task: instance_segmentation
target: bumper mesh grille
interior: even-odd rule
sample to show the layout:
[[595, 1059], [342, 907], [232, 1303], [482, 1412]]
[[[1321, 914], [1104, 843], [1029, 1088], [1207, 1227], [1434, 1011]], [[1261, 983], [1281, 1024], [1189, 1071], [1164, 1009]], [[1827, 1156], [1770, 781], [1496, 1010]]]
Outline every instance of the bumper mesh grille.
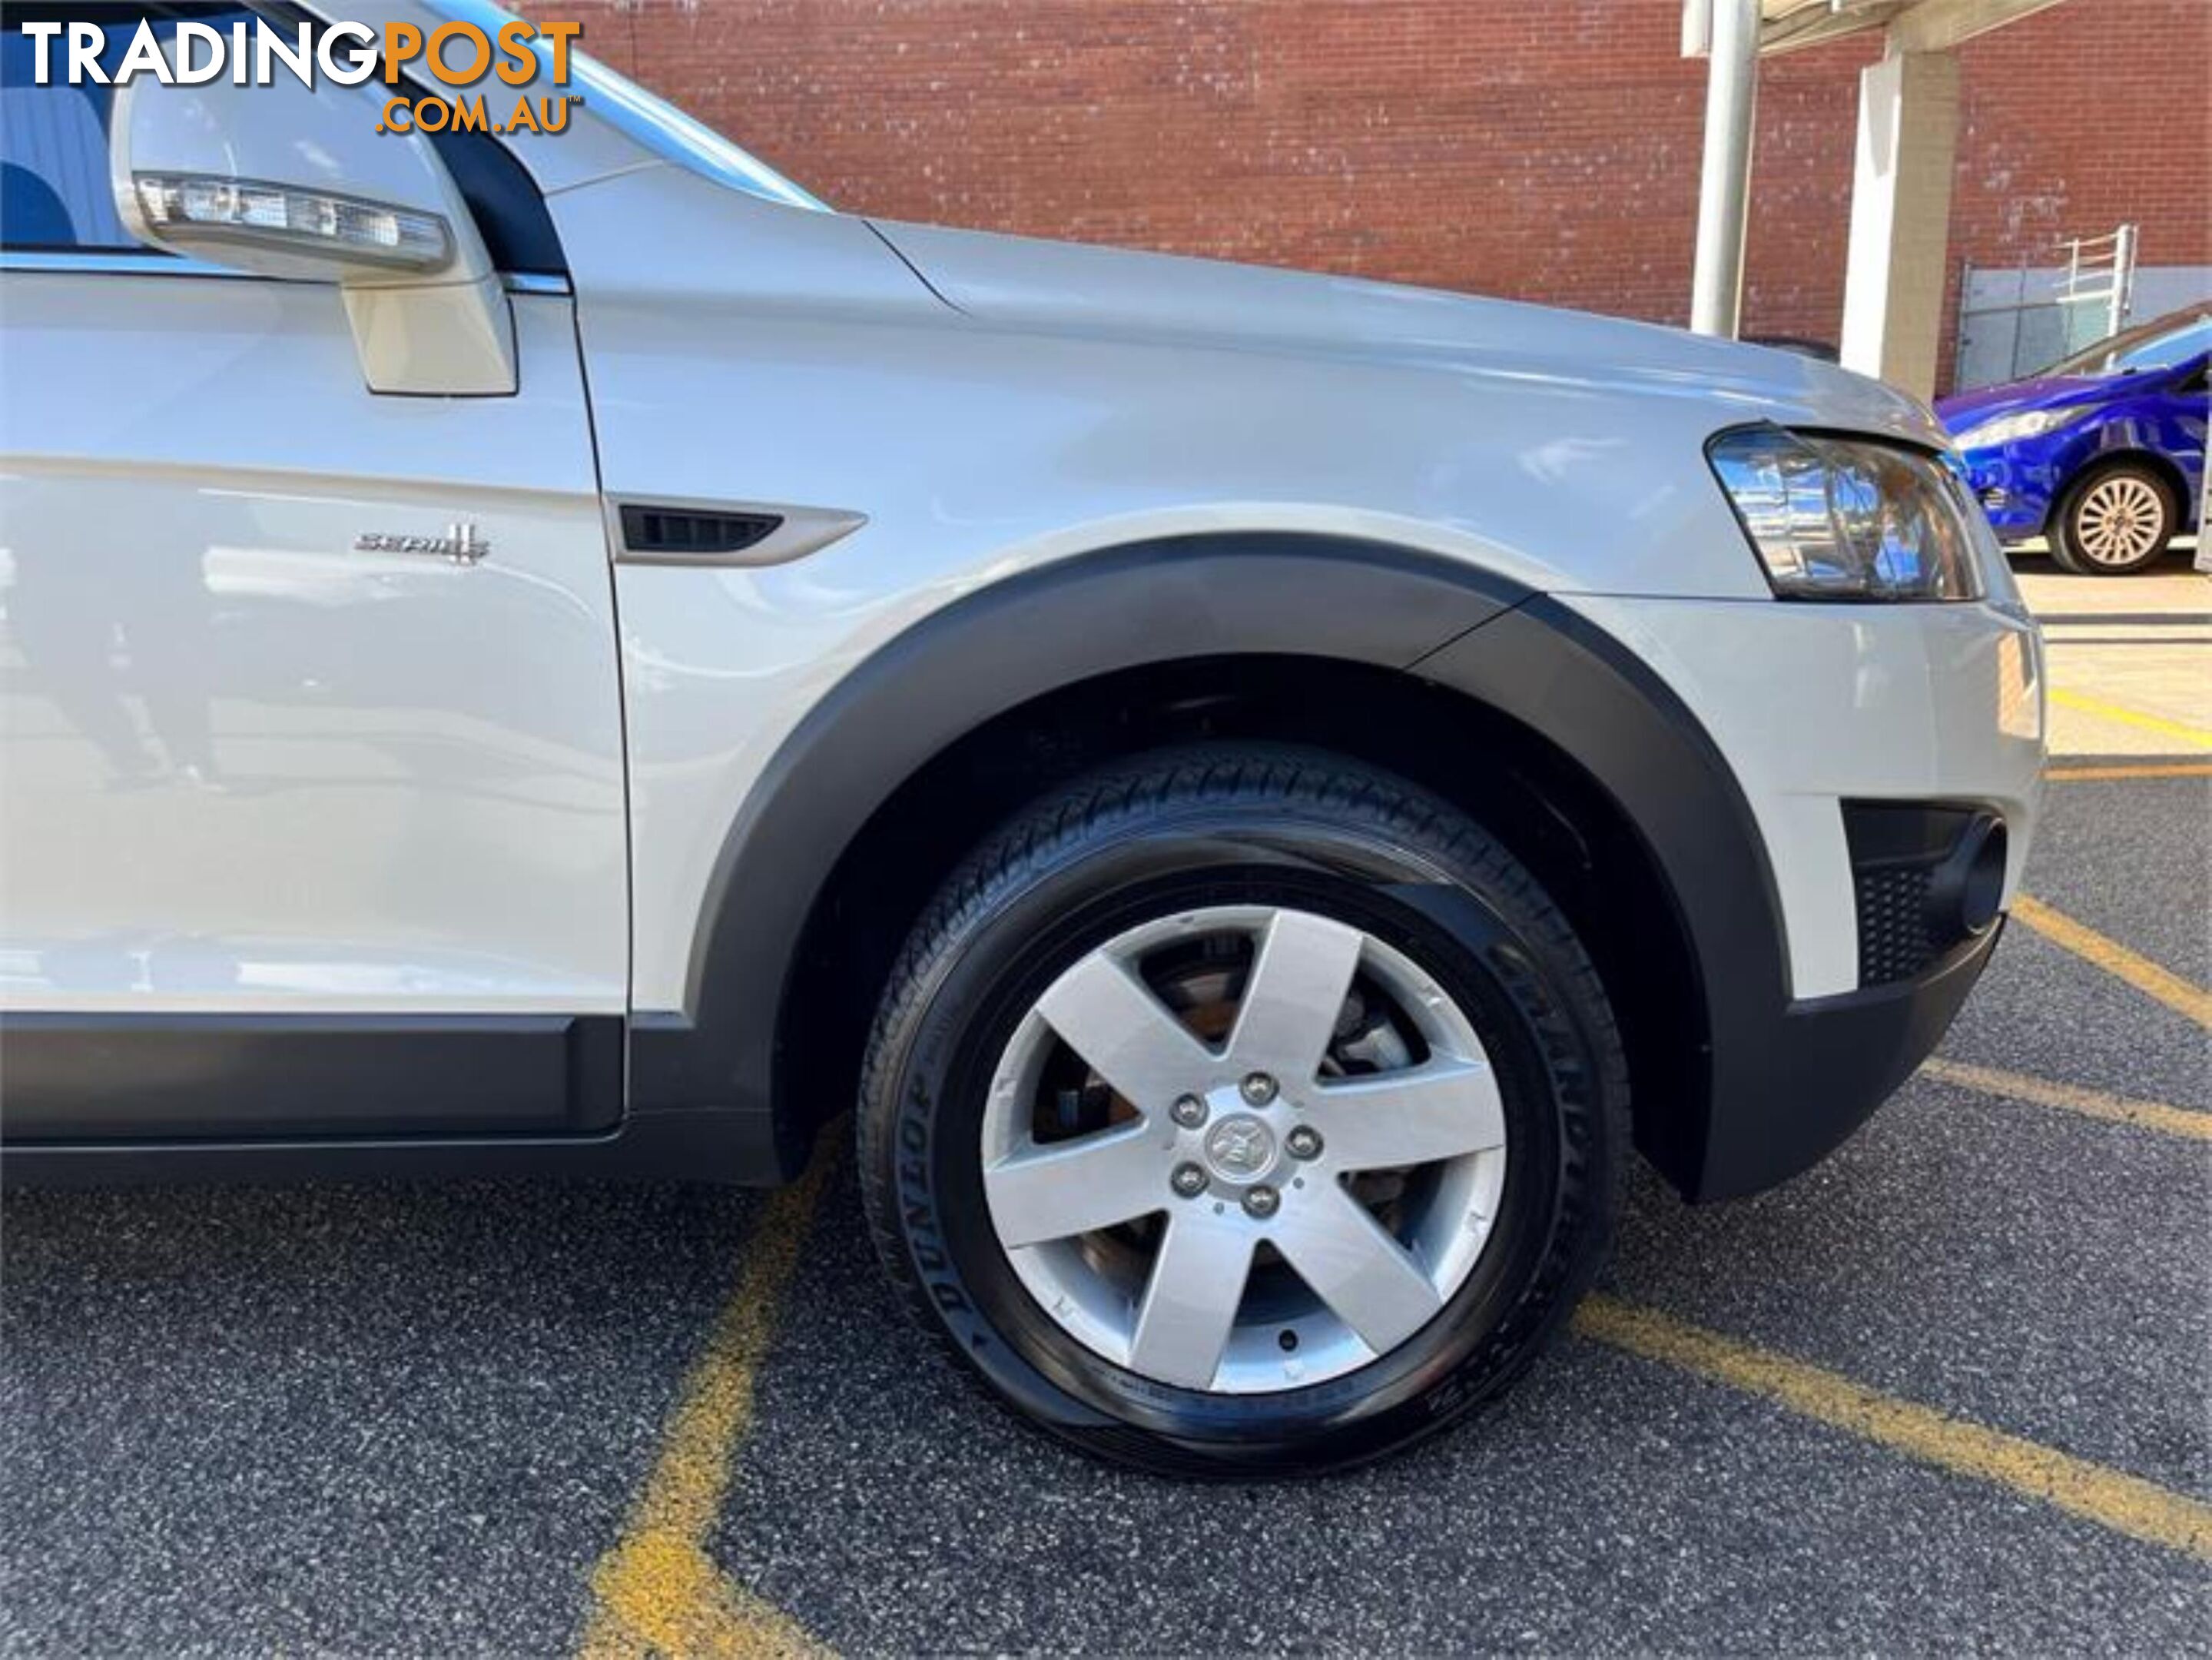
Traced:
[[1931, 867], [1922, 865], [1875, 867], [1856, 872], [1861, 984], [1869, 986], [1888, 984], [1912, 978], [1929, 966], [1955, 939], [1939, 937], [1928, 919]]
[[1915, 980], [1936, 969], [1946, 956], [1994, 919], [2003, 876], [2005, 852], [2002, 820], [1988, 809], [1950, 804], [1844, 801], [1844, 825], [1851, 860], [1862, 988], [1884, 987]]

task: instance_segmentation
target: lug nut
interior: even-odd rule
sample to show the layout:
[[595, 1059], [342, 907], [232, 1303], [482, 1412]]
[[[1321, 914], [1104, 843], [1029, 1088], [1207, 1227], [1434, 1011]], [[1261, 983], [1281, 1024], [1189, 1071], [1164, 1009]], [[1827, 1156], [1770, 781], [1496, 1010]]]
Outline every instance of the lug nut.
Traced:
[[1204, 1192], [1207, 1185], [1207, 1177], [1203, 1169], [1195, 1163], [1185, 1163], [1176, 1166], [1170, 1177], [1170, 1184], [1175, 1193], [1185, 1197], [1194, 1197]]
[[1279, 1207], [1279, 1195], [1275, 1189], [1264, 1185], [1253, 1187], [1244, 1194], [1243, 1203], [1249, 1213], [1256, 1218], [1265, 1219], [1274, 1214]]
[[1299, 1125], [1291, 1128], [1285, 1137], [1285, 1148], [1295, 1158], [1310, 1159], [1318, 1156], [1323, 1146], [1322, 1139], [1318, 1132], [1308, 1125]]
[[1242, 1081], [1241, 1091], [1245, 1100], [1254, 1105], [1265, 1105], [1275, 1098], [1278, 1085], [1275, 1079], [1267, 1073], [1256, 1071], [1248, 1074]]
[[1171, 1105], [1170, 1113], [1175, 1122], [1186, 1128], [1194, 1128], [1204, 1124], [1208, 1116], [1207, 1106], [1204, 1100], [1194, 1095], [1186, 1094], [1178, 1098]]

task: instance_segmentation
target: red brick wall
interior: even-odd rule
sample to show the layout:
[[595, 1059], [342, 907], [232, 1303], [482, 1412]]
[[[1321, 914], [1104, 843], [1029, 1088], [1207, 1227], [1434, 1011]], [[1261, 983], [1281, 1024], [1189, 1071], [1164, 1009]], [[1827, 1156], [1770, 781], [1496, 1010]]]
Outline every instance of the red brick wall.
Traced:
[[[1679, 0], [535, 0], [538, 13], [583, 20], [587, 48], [693, 112], [837, 205], [878, 216], [1004, 229], [1360, 274], [1674, 321], [1686, 318], [1702, 121], [1703, 65], [1678, 57]], [[1965, 100], [1954, 212], [1954, 263], [2002, 264], [2049, 240], [2139, 222], [2146, 263], [2212, 263], [2212, 204], [2207, 182], [2212, 9], [2203, 0], [2068, 0], [1963, 49]], [[1768, 61], [1761, 84], [1745, 330], [1838, 337], [1858, 70], [1877, 48], [1861, 40]]]

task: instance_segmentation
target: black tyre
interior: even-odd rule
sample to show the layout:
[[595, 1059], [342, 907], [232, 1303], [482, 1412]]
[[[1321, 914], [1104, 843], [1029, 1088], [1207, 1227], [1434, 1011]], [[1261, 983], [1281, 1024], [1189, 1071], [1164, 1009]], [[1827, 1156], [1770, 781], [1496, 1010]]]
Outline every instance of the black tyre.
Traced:
[[878, 1249], [926, 1326], [1022, 1413], [1086, 1450], [1164, 1473], [1237, 1477], [1307, 1473], [1369, 1459], [1423, 1437], [1497, 1395], [1529, 1363], [1586, 1288], [1609, 1236], [1626, 1140], [1627, 1068], [1600, 980], [1562, 913], [1504, 848], [1468, 817], [1405, 781], [1316, 751], [1225, 745], [1153, 755], [1099, 773], [1024, 812], [956, 872], [915, 929], [884, 997], [865, 1068], [859, 1128], [862, 1183]]
[[2179, 508], [2172, 486], [2157, 471], [2138, 461], [2118, 461], [2092, 469], [2069, 489], [2050, 525], [2049, 544], [2054, 558], [2065, 570], [2080, 575], [2124, 575], [2141, 570], [2162, 557], [2177, 527]]

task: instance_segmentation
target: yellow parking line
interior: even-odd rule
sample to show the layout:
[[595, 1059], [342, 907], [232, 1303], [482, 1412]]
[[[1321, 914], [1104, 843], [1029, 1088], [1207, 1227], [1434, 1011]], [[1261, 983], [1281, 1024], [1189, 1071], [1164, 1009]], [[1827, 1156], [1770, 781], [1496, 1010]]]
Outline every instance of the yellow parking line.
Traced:
[[2212, 763], [2175, 763], [2133, 765], [2089, 766], [2049, 768], [2043, 775], [2051, 781], [2094, 781], [2172, 778], [2212, 778]]
[[656, 1651], [675, 1657], [818, 1657], [830, 1652], [787, 1614], [720, 1574], [703, 1549], [726, 1492], [734, 1456], [752, 1426], [756, 1370], [769, 1348], [805, 1235], [834, 1158], [829, 1132], [801, 1180], [770, 1195], [750, 1236], [736, 1284], [685, 1379], [662, 1432], [659, 1457], [629, 1511], [619, 1540], [596, 1566], [590, 1582], [596, 1602], [578, 1648], [583, 1660], [611, 1660]]
[[2212, 994], [2026, 893], [2016, 894], [2010, 913], [2016, 920], [2067, 950], [2072, 952], [2209, 1030], [2212, 1030]]
[[688, 1660], [811, 1660], [832, 1652], [760, 1596], [732, 1585], [697, 1544], [666, 1532], [649, 1531], [626, 1540], [605, 1559], [593, 1580], [599, 1604], [579, 1651], [586, 1660], [636, 1660], [655, 1654]]
[[1647, 1309], [1600, 1295], [1587, 1299], [1574, 1318], [1575, 1330], [1613, 1347], [1734, 1387], [1942, 1468], [2002, 1487], [2124, 1535], [2212, 1560], [2212, 1506], [2134, 1476], [1884, 1393], [1834, 1373]]
[[1923, 1075], [1993, 1096], [2064, 1110], [2185, 1139], [2212, 1140], [2212, 1111], [2193, 1110], [2159, 1103], [2137, 1100], [1999, 1069], [1937, 1058], [1924, 1062], [1921, 1069]]
[[2051, 701], [2063, 707], [2179, 739], [2197, 747], [2212, 749], [2212, 732], [2182, 722], [2125, 708], [2063, 688], [2052, 687], [2048, 693]]

